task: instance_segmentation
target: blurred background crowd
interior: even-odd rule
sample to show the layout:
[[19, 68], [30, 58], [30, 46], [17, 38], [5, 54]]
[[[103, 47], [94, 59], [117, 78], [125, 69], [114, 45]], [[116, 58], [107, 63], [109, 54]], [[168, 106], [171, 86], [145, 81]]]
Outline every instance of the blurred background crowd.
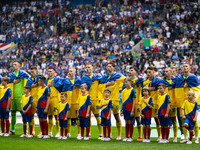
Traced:
[[[116, 71], [127, 75], [131, 66], [135, 66], [139, 69], [138, 74], [145, 76], [145, 71], [148, 66], [154, 66], [157, 71], [157, 76], [163, 76], [163, 68], [172, 66], [176, 66], [181, 68], [184, 63], [188, 62], [192, 67], [190, 71], [200, 77], [200, 4], [199, 0], [105, 0], [96, 0], [94, 5], [83, 5], [73, 6], [71, 1], [63, 0], [41, 0], [37, 1], [16, 2], [4, 5], [0, 4], [0, 34], [6, 35], [6, 43], [18, 43], [18, 48], [13, 50], [8, 54], [4, 56], [1, 50], [0, 55], [0, 74], [6, 76], [11, 71], [13, 59], [22, 61], [22, 69], [29, 71], [30, 66], [33, 64], [37, 66], [38, 70], [41, 74], [46, 75], [48, 66], [54, 66], [59, 76], [63, 77], [67, 76], [69, 67], [76, 67], [77, 71], [77, 75], [81, 77], [85, 72], [85, 63], [92, 62], [95, 67], [94, 71], [102, 74], [106, 73], [105, 64], [109, 61], [114, 61], [116, 65]], [[158, 43], [154, 46], [139, 51], [135, 49], [135, 45], [142, 40], [147, 38], [152, 39], [158, 39]]]

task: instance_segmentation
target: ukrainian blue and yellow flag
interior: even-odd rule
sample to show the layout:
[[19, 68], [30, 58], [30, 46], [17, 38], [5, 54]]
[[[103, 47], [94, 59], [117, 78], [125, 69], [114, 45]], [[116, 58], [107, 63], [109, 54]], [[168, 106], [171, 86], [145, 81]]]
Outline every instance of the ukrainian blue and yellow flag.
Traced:
[[69, 105], [67, 102], [62, 103], [64, 102], [59, 102], [58, 106], [59, 118], [59, 119], [63, 119], [64, 120], [66, 116], [68, 110], [69, 111], [70, 110]]
[[[92, 104], [91, 101], [90, 96], [88, 94], [82, 95], [84, 94], [80, 95], [78, 99], [79, 105], [79, 117], [86, 117], [86, 113], [87, 113], [88, 106]], [[89, 118], [90, 116], [90, 114], [91, 110], [89, 113]]]
[[[27, 81], [26, 86], [30, 86], [31, 87], [33, 83], [34, 84], [37, 84], [38, 82], [38, 80], [40, 76], [39, 74], [35, 77], [37, 78], [29, 77]], [[39, 87], [40, 86], [32, 88], [31, 88], [31, 92], [30, 93], [33, 98], [33, 101], [37, 101], [39, 99], [37, 97], [38, 93], [37, 95]]]
[[200, 105], [200, 84], [197, 77], [193, 74], [191, 74], [188, 76], [187, 77], [182, 74], [177, 77], [173, 79], [173, 81], [175, 84], [175, 96], [177, 104], [177, 107], [181, 107], [185, 100], [187, 100], [187, 94], [189, 90], [191, 90], [195, 92], [195, 97], [197, 100], [198, 105]]
[[155, 91], [151, 91], [150, 94], [151, 98], [152, 96], [153, 104], [156, 105], [157, 105], [158, 94], [157, 87], [160, 82], [159, 83], [159, 79], [158, 81], [156, 75], [155, 77], [154, 75], [152, 80], [149, 80], [148, 78], [144, 81], [142, 86], [145, 87], [145, 86], [148, 87], [154, 87], [157, 89]]
[[79, 78], [75, 77], [75, 79], [65, 78], [62, 92], [65, 92], [67, 95], [67, 103], [68, 101], [70, 108], [71, 106], [71, 104], [78, 104], [78, 98], [80, 94], [80, 90], [81, 80]]
[[[114, 101], [120, 101], [119, 95], [119, 91], [122, 90], [123, 85], [125, 77], [125, 76], [122, 75], [122, 74], [114, 72], [112, 75], [110, 75], [107, 73], [103, 76], [100, 82], [99, 87], [99, 92], [102, 94], [100, 94], [102, 98], [101, 99], [103, 98], [104, 89], [107, 88], [110, 88], [111, 89], [111, 93], [110, 98]], [[106, 88], [106, 83], [108, 82], [112, 82], [113, 80], [115, 83], [115, 84], [111, 86], [107, 86]]]
[[[175, 88], [174, 90], [175, 86], [175, 85], [172, 78], [170, 79], [166, 79], [166, 77], [162, 78], [164, 79], [159, 80], [160, 83], [164, 83], [166, 87], [165, 89], [165, 93], [167, 93], [170, 97], [170, 101], [171, 101], [170, 105], [173, 106], [177, 106], [177, 103], [175, 97]], [[171, 85], [172, 89], [167, 88], [170, 87]]]
[[[11, 89], [13, 91], [14, 87], [14, 83], [13, 85], [14, 79], [23, 79], [23, 87], [26, 85], [27, 81], [30, 76], [28, 73], [20, 69], [19, 68], [18, 76], [15, 75], [13, 70], [12, 72], [11, 72], [9, 76], [10, 78], [10, 83], [8, 85]], [[11, 99], [13, 99], [13, 94], [14, 92], [12, 92], [12, 94]], [[23, 92], [23, 89], [22, 90]]]
[[133, 99], [134, 98], [136, 98], [136, 92], [133, 87], [129, 88], [125, 88], [122, 92], [122, 101], [123, 105], [122, 110], [125, 111], [132, 111]]
[[[109, 113], [109, 111], [112, 107], [113, 109], [112, 101], [109, 97], [109, 99], [106, 99], [104, 98], [100, 100], [100, 106], [105, 103], [109, 104], [107, 105], [102, 107], [101, 110], [101, 117], [103, 118], [107, 118]], [[111, 119], [111, 114], [110, 117]]]
[[99, 85], [99, 81], [100, 81], [102, 77], [101, 75], [97, 73], [93, 73], [93, 74], [89, 76], [90, 75], [84, 74], [81, 80], [81, 84], [82, 84], [86, 83], [88, 87], [87, 89], [89, 96], [90, 94], [91, 100], [99, 100], [98, 97], [99, 97], [98, 95], [99, 91], [98, 93]]

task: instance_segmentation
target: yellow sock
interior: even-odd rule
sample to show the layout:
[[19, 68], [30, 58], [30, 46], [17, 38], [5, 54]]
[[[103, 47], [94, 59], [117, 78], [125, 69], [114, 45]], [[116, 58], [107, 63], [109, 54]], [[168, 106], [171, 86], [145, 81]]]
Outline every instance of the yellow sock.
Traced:
[[71, 118], [69, 118], [68, 121], [67, 125], [69, 126], [67, 128], [68, 130], [69, 135], [71, 132]]
[[185, 138], [188, 137], [188, 131], [184, 126], [184, 121], [186, 120], [182, 119], [182, 127]]
[[61, 132], [60, 131], [59, 120], [56, 120], [56, 125], [57, 133]]
[[99, 129], [99, 134], [103, 134], [103, 129], [101, 125], [101, 119], [98, 115], [98, 117], [96, 117], [98, 129]]
[[139, 138], [140, 137], [142, 137], [142, 125], [137, 125], [138, 131]]
[[35, 119], [33, 117], [32, 120], [33, 131], [35, 134]]
[[197, 122], [196, 121], [194, 128], [195, 137], [197, 137], [198, 139], [199, 135], [199, 127]]
[[161, 126], [160, 125], [156, 125], [158, 136], [159, 137], [161, 137]]
[[122, 125], [121, 121], [117, 122], [116, 124], [118, 132], [118, 135], [121, 135], [122, 129]]
[[174, 137], [177, 137], [178, 128], [178, 124], [176, 123], [172, 125], [174, 126], [173, 127]]
[[49, 125], [49, 129], [48, 127], [50, 133], [52, 133], [53, 129], [53, 119], [49, 119], [49, 123], [48, 121]]
[[90, 137], [91, 133], [92, 122], [90, 117], [90, 127], [89, 135]]
[[80, 121], [78, 119], [77, 122], [78, 134], [81, 134]]

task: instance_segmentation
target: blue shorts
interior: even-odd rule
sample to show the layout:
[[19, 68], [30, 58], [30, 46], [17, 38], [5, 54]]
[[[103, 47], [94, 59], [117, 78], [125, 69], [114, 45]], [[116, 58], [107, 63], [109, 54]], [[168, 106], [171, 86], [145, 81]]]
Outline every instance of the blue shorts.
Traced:
[[189, 125], [189, 129], [193, 130], [196, 122], [194, 122], [190, 120], [187, 118], [186, 118], [184, 122], [185, 123]]
[[28, 122], [32, 122], [32, 116], [31, 115], [23, 114], [22, 115], [22, 120], [24, 123]]
[[163, 117], [165, 116], [158, 116], [160, 124], [160, 125], [165, 127], [169, 126], [170, 120], [170, 118], [169, 117], [165, 118]]
[[107, 120], [107, 119], [102, 117], [101, 120], [101, 126], [111, 126], [111, 119]]
[[6, 112], [6, 108], [1, 108], [0, 111], [0, 119], [8, 119], [9, 118], [9, 114], [10, 110], [9, 108], [9, 112]]
[[150, 125], [151, 123], [151, 117], [145, 117], [145, 119], [141, 118], [141, 124], [144, 125]]
[[66, 128], [67, 126], [68, 128], [67, 122], [68, 124], [68, 120], [59, 119], [59, 123], [60, 127]]
[[87, 117], [79, 117], [80, 127], [90, 127], [90, 117], [86, 118]]
[[134, 117], [131, 117], [130, 114], [132, 112], [128, 111], [123, 111], [124, 119], [127, 120], [133, 120]]
[[44, 113], [44, 109], [46, 108], [40, 108], [36, 111], [38, 111], [38, 117], [40, 118], [47, 119], [48, 114], [48, 110], [49, 110], [48, 108], [47, 113]]

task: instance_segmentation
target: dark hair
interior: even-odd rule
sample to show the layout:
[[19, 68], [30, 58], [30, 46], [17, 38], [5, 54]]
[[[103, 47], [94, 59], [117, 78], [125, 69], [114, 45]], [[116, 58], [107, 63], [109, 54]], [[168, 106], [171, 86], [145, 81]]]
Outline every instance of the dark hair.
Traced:
[[46, 78], [43, 76], [39, 77], [39, 79], [45, 83], [46, 82]]
[[108, 65], [107, 66], [110, 64], [111, 65], [114, 67], [115, 67], [115, 63], [114, 62], [110, 62], [106, 64]]
[[129, 70], [132, 69], [134, 69], [137, 73], [138, 69], [137, 68], [132, 66], [132, 68], [131, 66]]
[[30, 70], [37, 70], [37, 67], [35, 66], [31, 66]]
[[49, 66], [48, 69], [53, 69], [56, 73], [57, 71], [56, 70], [53, 66]]
[[64, 96], [67, 97], [67, 94], [63, 92], [60, 94]]
[[10, 78], [8, 77], [4, 77], [0, 80], [2, 81], [6, 81], [8, 85], [9, 81], [10, 83]]
[[16, 62], [20, 64], [22, 63], [18, 60], [16, 60], [12, 63]]
[[24, 88], [29, 90], [30, 91], [31, 91], [31, 87], [29, 86], [25, 86]]
[[158, 87], [162, 87], [165, 88], [166, 87], [164, 83], [160, 83], [159, 82]]
[[151, 66], [150, 66], [146, 68], [148, 69], [146, 70], [150, 70], [154, 71], [154, 68]]

